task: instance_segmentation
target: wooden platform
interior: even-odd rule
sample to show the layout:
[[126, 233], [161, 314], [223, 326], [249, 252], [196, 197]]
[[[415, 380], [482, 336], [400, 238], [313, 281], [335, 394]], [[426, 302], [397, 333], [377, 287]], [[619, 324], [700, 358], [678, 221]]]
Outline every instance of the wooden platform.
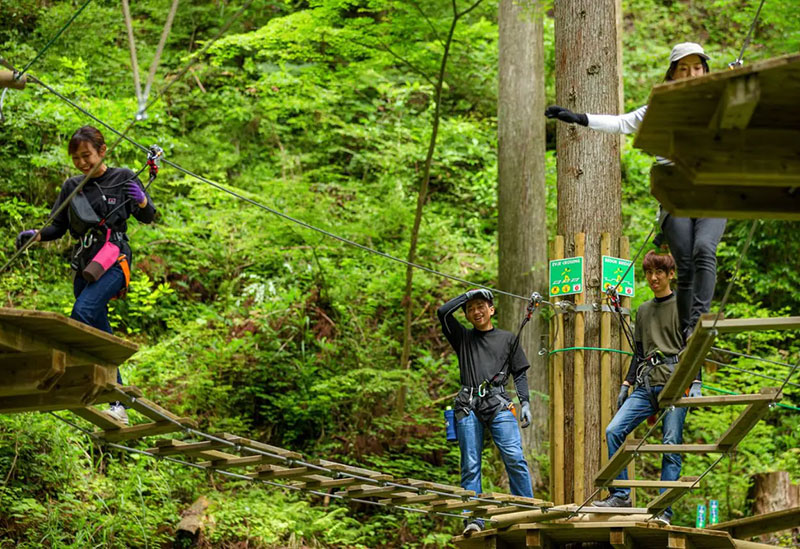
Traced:
[[724, 522], [710, 527], [716, 530], [721, 530], [729, 532], [733, 536], [744, 538], [748, 538], [756, 536], [790, 529], [800, 527], [800, 507], [795, 507], [790, 509], [743, 518]]
[[118, 400], [114, 389], [118, 366], [137, 351], [136, 345], [56, 313], [41, 311], [0, 308], [0, 413], [59, 410]]
[[495, 549], [510, 548], [559, 549], [571, 543], [590, 542], [605, 544], [616, 549], [765, 549], [773, 546], [734, 539], [725, 531], [678, 527], [674, 526], [662, 527], [650, 522], [645, 522], [639, 517], [632, 521], [617, 517], [611, 521], [599, 522], [592, 520], [566, 520], [549, 523], [531, 523], [517, 524], [505, 530], [490, 529], [468, 538], [459, 535], [453, 540], [457, 547], [465, 549]]
[[798, 219], [800, 175], [800, 75], [800, 55], [794, 54], [759, 62], [733, 70], [712, 73], [699, 77], [657, 85], [651, 93], [648, 110], [633, 144], [651, 154], [668, 158], [674, 162], [674, 167], [655, 166], [651, 178], [651, 190], [668, 211], [679, 216], [708, 217]]

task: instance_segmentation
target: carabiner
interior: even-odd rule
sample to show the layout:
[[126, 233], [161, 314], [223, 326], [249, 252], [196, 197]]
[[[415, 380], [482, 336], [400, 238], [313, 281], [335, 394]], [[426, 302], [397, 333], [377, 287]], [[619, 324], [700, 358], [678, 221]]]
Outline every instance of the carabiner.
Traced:
[[487, 380], [485, 380], [479, 385], [478, 390], [478, 396], [483, 399], [486, 395], [486, 389], [489, 384]]

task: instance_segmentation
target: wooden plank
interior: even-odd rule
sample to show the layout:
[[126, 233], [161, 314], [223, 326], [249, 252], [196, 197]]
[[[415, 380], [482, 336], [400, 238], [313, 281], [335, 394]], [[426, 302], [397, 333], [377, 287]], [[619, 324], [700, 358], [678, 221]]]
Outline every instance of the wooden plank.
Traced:
[[[716, 324], [716, 330], [720, 333], [737, 333], [747, 331], [788, 330], [795, 331], [800, 330], [800, 316], [792, 316], [790, 317], [756, 318], [742, 319], [732, 319], [728, 318], [719, 320]], [[705, 316], [701, 319], [702, 327], [710, 329], [714, 324], [713, 316], [708, 317]]]
[[381, 502], [397, 505], [402, 504], [407, 504], [426, 503], [440, 499], [440, 496], [435, 494], [418, 494], [414, 492], [394, 492], [389, 499], [381, 500]]
[[659, 395], [659, 403], [661, 407], [667, 407], [682, 397], [685, 390], [693, 381], [714, 341], [715, 335], [707, 325], [702, 323], [702, 317], [701, 320], [690, 338], [678, 364]]
[[310, 463], [324, 467], [332, 471], [347, 473], [367, 478], [373, 481], [389, 481], [393, 479], [393, 476], [379, 472], [326, 460], [322, 459], [313, 460], [313, 461]]
[[[163, 421], [165, 422], [157, 422], [140, 424], [119, 429], [102, 431], [95, 433], [99, 436], [111, 442], [116, 442], [136, 439], [163, 434], [179, 431], [184, 428], [171, 422]], [[180, 423], [184, 426], [194, 426], [194, 421], [189, 418], [181, 418]]]
[[21, 395], [0, 397], [0, 413], [11, 413], [35, 411], [50, 411], [83, 407], [93, 404], [117, 401], [116, 392], [111, 389], [114, 385], [109, 382], [111, 372], [115, 368], [96, 365], [68, 367], [50, 391]]
[[365, 484], [348, 486], [344, 492], [339, 492], [336, 494], [352, 498], [360, 498], [386, 496], [392, 494], [398, 491], [397, 487], [389, 486], [376, 486]]
[[685, 494], [685, 493], [691, 489], [693, 483], [698, 480], [699, 477], [682, 477], [678, 480], [689, 485], [690, 486], [677, 486], [669, 488], [662, 493], [648, 504], [647, 507], [648, 512], [654, 515], [659, 514]]
[[281, 459], [268, 456], [258, 455], [250, 455], [242, 457], [235, 457], [224, 459], [216, 459], [197, 463], [204, 467], [222, 468], [227, 469], [232, 468], [247, 467], [268, 464], [281, 464], [286, 462]]
[[125, 428], [126, 425], [110, 417], [110, 416], [95, 408], [89, 407], [71, 408], [70, 410], [72, 413], [86, 420], [105, 431]]
[[709, 529], [725, 531], [729, 532], [732, 537], [745, 539], [761, 535], [790, 529], [800, 527], [800, 507], [795, 507], [789, 509], [722, 522], [715, 525], [709, 525]]
[[627, 487], [650, 488], [690, 488], [694, 482], [651, 480], [613, 480], [606, 486], [611, 487]]
[[16, 353], [0, 354], [0, 396], [10, 396], [49, 391], [64, 373], [66, 368], [66, 354], [53, 348], [48, 350]]
[[[584, 351], [576, 350], [573, 354], [573, 426], [573, 438], [574, 456], [572, 461], [573, 471], [573, 498], [577, 501], [585, 500], [585, 493], [586, 433], [586, 409], [585, 360]], [[585, 320], [583, 312], [575, 312], [573, 319], [574, 324], [573, 333], [573, 346], [579, 348], [584, 346], [585, 338]], [[581, 232], [574, 234], [575, 256], [584, 257], [586, 245], [586, 234]], [[585, 293], [581, 293], [574, 296], [574, 302], [576, 306], [585, 304]]]
[[266, 465], [256, 472], [248, 474], [250, 477], [263, 480], [274, 480], [292, 478], [303, 476], [309, 473], [309, 470], [305, 467], [284, 467], [276, 465]]
[[606, 507], [583, 506], [578, 512], [579, 505], [571, 504], [552, 508], [556, 511], [568, 511], [572, 513], [579, 512], [580, 514], [585, 515], [647, 515], [649, 516], [647, 508], [635, 507], [618, 507], [614, 508]]
[[609, 532], [609, 543], [613, 549], [634, 549], [635, 545], [632, 536], [623, 528], [611, 528]]
[[464, 489], [458, 486], [450, 485], [408, 478], [394, 480], [395, 484], [400, 484], [422, 490], [429, 490], [449, 494], [460, 497], [463, 496], [477, 496], [474, 491]]
[[[551, 430], [550, 445], [551, 481], [552, 487], [550, 491], [551, 497], [555, 503], [566, 503], [566, 497], [565, 474], [564, 475], [565, 407], [564, 397], [565, 391], [564, 366], [564, 353], [557, 353], [550, 356], [553, 364], [550, 396], [551, 404]], [[553, 317], [555, 336], [551, 348], [555, 350], [564, 348], [564, 328], [563, 315], [557, 314]], [[554, 238], [551, 259], [564, 259], [564, 236], [558, 235]]]
[[[650, 182], [651, 192], [666, 210], [674, 215], [684, 217], [718, 217], [736, 219], [770, 219], [796, 221], [800, 219], [800, 192], [791, 186], [769, 187], [744, 184], [733, 186], [723, 186], [695, 185], [690, 178], [675, 166], [656, 165], [651, 167]], [[748, 178], [741, 179], [735, 181], [751, 182]]]
[[638, 453], [656, 453], [660, 454], [669, 453], [694, 454], [720, 453], [725, 451], [725, 448], [717, 444], [672, 444], [668, 445], [660, 444], [645, 444], [638, 448]]
[[475, 500], [448, 499], [446, 500], [438, 500], [431, 502], [431, 504], [422, 508], [423, 510], [437, 512], [447, 512], [457, 510], [473, 510], [485, 504]]
[[677, 407], [699, 407], [722, 406], [750, 404], [762, 402], [770, 402], [773, 398], [773, 394], [742, 394], [740, 395], [727, 395], [696, 397], [683, 397], [672, 404]]
[[495, 493], [493, 492], [487, 495], [492, 499], [496, 501], [511, 504], [517, 504], [533, 506], [549, 507], [553, 507], [554, 503], [550, 501], [543, 500], [536, 498], [531, 498], [503, 493]]
[[42, 311], [0, 308], [0, 341], [5, 345], [23, 344], [19, 351], [36, 350], [24, 347], [34, 341], [45, 344], [47, 348], [57, 348], [63, 351], [74, 349], [93, 357], [91, 362], [115, 366], [123, 362], [136, 352], [137, 345], [57, 313]]
[[187, 443], [187, 442], [171, 439], [164, 439], [156, 441], [156, 447], [148, 449], [147, 451], [154, 454], [162, 456], [167, 456], [183, 454], [184, 455], [197, 455], [197, 452], [202, 452], [224, 448], [229, 448], [229, 446], [215, 441], [206, 441]]
[[[721, 447], [727, 450], [735, 447], [750, 431], [767, 412], [769, 408], [769, 401], [761, 401], [749, 405], [720, 438], [717, 443]], [[778, 388], [762, 388], [760, 392], [767, 395], [771, 395], [773, 400], [777, 400], [781, 397]]]
[[515, 512], [524, 511], [524, 508], [513, 505], [508, 505], [506, 506], [496, 506], [480, 507], [473, 510], [473, 516], [480, 517], [488, 517]]
[[321, 475], [312, 475], [302, 476], [302, 482], [295, 483], [297, 486], [309, 489], [321, 490], [322, 489], [336, 488], [348, 486], [355, 483], [356, 481], [350, 478], [334, 479], [329, 477], [325, 477]]
[[177, 421], [180, 417], [168, 410], [149, 400], [144, 398], [138, 398], [134, 399], [130, 399], [126, 404], [152, 421], [162, 421], [166, 418], [172, 419]]
[[233, 443], [249, 447], [266, 452], [280, 456], [286, 459], [293, 459], [297, 460], [303, 458], [302, 454], [282, 448], [257, 441], [234, 435], [227, 433], [222, 433], [217, 437]]

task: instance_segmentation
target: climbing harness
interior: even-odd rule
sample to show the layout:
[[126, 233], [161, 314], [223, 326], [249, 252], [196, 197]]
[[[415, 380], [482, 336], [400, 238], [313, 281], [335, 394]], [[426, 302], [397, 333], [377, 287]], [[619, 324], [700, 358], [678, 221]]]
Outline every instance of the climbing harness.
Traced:
[[650, 377], [654, 369], [662, 365], [674, 365], [678, 363], [679, 359], [679, 355], [667, 356], [658, 350], [643, 358], [637, 365], [636, 374], [636, 385], [644, 387], [648, 398], [654, 410], [658, 410], [660, 407], [657, 399], [653, 393], [650, 383]]

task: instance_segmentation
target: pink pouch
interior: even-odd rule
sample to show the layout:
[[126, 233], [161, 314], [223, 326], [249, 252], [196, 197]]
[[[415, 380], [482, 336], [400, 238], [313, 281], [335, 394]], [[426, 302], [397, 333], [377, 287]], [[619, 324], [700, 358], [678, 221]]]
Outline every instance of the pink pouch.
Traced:
[[119, 258], [121, 252], [119, 246], [110, 242], [110, 229], [107, 229], [106, 242], [92, 259], [83, 271], [82, 275], [88, 282], [95, 282], [112, 266], [116, 263]]

